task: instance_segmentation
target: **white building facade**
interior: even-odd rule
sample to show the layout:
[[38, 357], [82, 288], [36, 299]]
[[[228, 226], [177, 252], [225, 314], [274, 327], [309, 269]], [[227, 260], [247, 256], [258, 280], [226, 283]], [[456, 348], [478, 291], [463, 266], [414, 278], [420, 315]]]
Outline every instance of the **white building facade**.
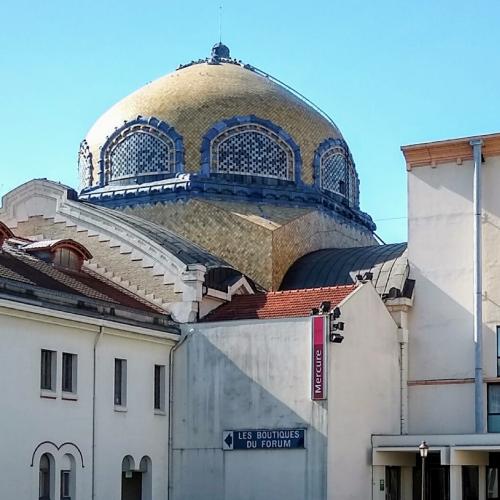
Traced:
[[[425, 485], [427, 498], [480, 500], [500, 498], [499, 480], [500, 438], [498, 422], [500, 386], [498, 328], [500, 324], [500, 289], [497, 278], [500, 235], [500, 204], [496, 188], [500, 177], [500, 135], [475, 137], [402, 147], [408, 167], [408, 207], [409, 229], [408, 256], [412, 276], [416, 281], [413, 307], [408, 311], [409, 351], [408, 396], [409, 414], [407, 435], [398, 437], [380, 436], [374, 438], [374, 463], [400, 467], [403, 472], [401, 499], [420, 498], [420, 459], [416, 450], [420, 442], [425, 439], [430, 447]], [[482, 183], [477, 184], [474, 173], [478, 168]], [[479, 148], [479, 162], [474, 161], [474, 148]], [[477, 399], [474, 392], [476, 384], [480, 389]], [[474, 332], [474, 323], [479, 324], [478, 335]], [[476, 306], [475, 295], [481, 297]], [[474, 280], [477, 271], [480, 280]]]
[[[169, 356], [179, 337], [178, 330], [166, 318], [154, 313], [124, 307], [117, 301], [123, 297], [119, 289], [108, 302], [81, 294], [71, 294], [62, 288], [75, 284], [70, 280], [56, 283], [56, 277], [70, 276], [53, 269], [54, 275], [43, 262], [31, 259], [32, 268], [25, 269], [26, 262], [16, 262], [12, 254], [2, 256], [0, 287], [0, 336], [3, 347], [0, 352], [0, 378], [2, 382], [1, 443], [0, 473], [2, 478], [1, 499], [114, 499], [141, 498], [145, 500], [164, 498], [168, 480], [169, 400]], [[27, 276], [60, 288], [44, 288], [29, 282]], [[109, 292], [109, 286], [97, 280], [97, 284]], [[79, 291], [91, 293], [82, 286]], [[9, 275], [6, 270], [11, 263]]]
[[[261, 319], [249, 319], [248, 314], [253, 298], [235, 298], [229, 306], [233, 319], [224, 316], [224, 306], [205, 322], [185, 326], [189, 332], [176, 353], [174, 371], [173, 462], [173, 499], [233, 498], [248, 500], [267, 498], [352, 500], [371, 497], [372, 469], [369, 460], [372, 434], [400, 432], [400, 346], [397, 326], [370, 282], [349, 289], [346, 297], [337, 304], [331, 296], [335, 289], [300, 290], [270, 293], [267, 300], [281, 309], [271, 317], [259, 305], [254, 312], [261, 310]], [[324, 300], [329, 300], [332, 308], [338, 305], [344, 326], [342, 343], [326, 342], [325, 394], [322, 400], [313, 399], [311, 386], [314, 381], [312, 347], [312, 320], [306, 304], [317, 306]], [[304, 430], [305, 446], [292, 449], [286, 442], [261, 440], [257, 435], [261, 430], [270, 434], [289, 431]], [[222, 442], [229, 431], [233, 437], [251, 432], [250, 448], [232, 449]], [[294, 305], [306, 311], [303, 316]]]

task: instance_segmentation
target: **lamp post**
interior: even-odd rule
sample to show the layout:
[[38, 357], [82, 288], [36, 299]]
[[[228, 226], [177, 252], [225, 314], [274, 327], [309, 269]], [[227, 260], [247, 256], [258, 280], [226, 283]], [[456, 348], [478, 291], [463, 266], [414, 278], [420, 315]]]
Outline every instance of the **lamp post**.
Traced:
[[427, 456], [429, 448], [429, 447], [426, 442], [427, 441], [422, 441], [418, 448], [421, 458], [421, 500], [425, 500], [425, 460]]

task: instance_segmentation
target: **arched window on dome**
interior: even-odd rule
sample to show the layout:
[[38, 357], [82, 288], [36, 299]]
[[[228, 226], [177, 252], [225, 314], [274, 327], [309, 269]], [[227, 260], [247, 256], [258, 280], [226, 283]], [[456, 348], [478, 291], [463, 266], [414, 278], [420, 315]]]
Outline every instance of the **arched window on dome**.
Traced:
[[354, 163], [347, 147], [344, 141], [340, 139], [328, 139], [322, 143], [316, 151], [315, 160], [315, 168], [316, 184], [321, 190], [341, 196], [348, 201], [350, 206], [358, 209], [359, 201], [359, 182]]
[[339, 194], [345, 197], [349, 196], [348, 195], [347, 159], [344, 149], [340, 147], [333, 147], [327, 151], [321, 156], [320, 165], [320, 169], [321, 189]]
[[253, 117], [235, 117], [217, 124], [205, 135], [204, 144], [209, 144], [208, 156], [202, 146], [202, 159], [206, 156], [206, 173], [229, 174], [257, 177], [271, 178], [283, 181], [295, 181], [297, 177], [297, 168], [300, 173], [300, 159], [299, 148], [282, 129], [268, 121]]
[[78, 163], [79, 179], [80, 183], [79, 186], [80, 190], [91, 186], [92, 182], [93, 172], [92, 155], [86, 140], [83, 140], [80, 145], [78, 157]]
[[140, 118], [126, 124], [115, 132], [106, 142], [102, 150], [102, 163], [103, 167], [102, 178], [102, 184], [131, 184], [149, 182], [166, 178], [170, 175], [183, 171], [183, 145], [181, 136], [176, 133], [174, 129], [163, 122], [152, 118], [148, 120]]
[[359, 209], [359, 179], [355, 167], [354, 163], [351, 158], [349, 158], [348, 165], [348, 178], [349, 198], [352, 206]]

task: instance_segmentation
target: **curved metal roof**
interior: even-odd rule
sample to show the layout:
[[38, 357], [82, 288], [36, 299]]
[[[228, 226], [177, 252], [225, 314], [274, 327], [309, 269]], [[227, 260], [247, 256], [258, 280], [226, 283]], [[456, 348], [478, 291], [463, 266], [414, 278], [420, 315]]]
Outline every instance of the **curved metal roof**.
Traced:
[[356, 276], [371, 272], [373, 276], [371, 281], [380, 295], [387, 294], [393, 287], [402, 292], [409, 273], [409, 269], [406, 252], [407, 246], [406, 242], [397, 244], [378, 245], [363, 247], [326, 249], [313, 252], [302, 257], [293, 264], [287, 272], [280, 286], [280, 290], [326, 287], [351, 284], [356, 281]]

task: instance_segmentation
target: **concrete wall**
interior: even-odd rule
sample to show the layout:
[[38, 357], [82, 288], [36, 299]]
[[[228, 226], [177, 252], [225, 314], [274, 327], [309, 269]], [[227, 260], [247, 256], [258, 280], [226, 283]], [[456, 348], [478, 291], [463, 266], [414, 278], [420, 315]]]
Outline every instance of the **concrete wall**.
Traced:
[[[92, 490], [93, 349], [99, 330], [95, 324], [75, 320], [76, 316], [50, 311], [39, 308], [16, 310], [9, 301], [1, 300], [0, 305], [0, 377], [2, 392], [2, 411], [0, 415], [0, 460], [1, 498], [23, 500], [38, 498], [38, 468], [41, 455], [46, 452], [54, 457], [55, 479], [54, 498], [59, 498], [60, 470], [67, 467], [66, 454], [71, 454], [74, 460], [76, 473], [76, 499], [90, 499]], [[121, 480], [122, 460], [127, 455], [133, 456], [137, 469], [142, 456], [149, 456], [152, 462], [152, 499], [165, 498], [167, 478], [167, 457], [168, 415], [155, 415], [153, 408], [153, 364], [165, 364], [167, 376], [169, 352], [174, 342], [165, 338], [159, 339], [104, 326], [102, 336], [97, 346], [95, 470], [96, 471], [96, 500], [119, 500], [121, 496]], [[113, 407], [114, 357], [128, 358], [128, 403], [126, 412], [116, 412]], [[53, 397], [41, 397], [40, 382], [40, 368], [41, 348], [57, 351], [57, 386]], [[62, 352], [77, 354], [77, 397], [63, 400], [61, 389]]]
[[342, 344], [329, 344], [328, 438], [328, 500], [358, 500], [371, 498], [372, 487], [371, 452], [371, 435], [380, 433], [393, 434], [399, 432], [400, 385], [399, 346], [396, 324], [371, 285], [367, 284], [356, 291], [341, 308], [342, 312], [341, 320], [345, 322], [344, 340]]
[[[399, 423], [399, 389], [398, 344], [396, 326], [371, 285], [365, 285], [342, 305], [342, 318], [346, 323], [346, 338], [343, 343], [330, 346], [329, 401], [313, 402], [310, 397], [311, 345], [311, 319], [252, 320], [199, 324], [186, 327], [189, 337], [176, 353], [174, 371], [174, 403], [173, 478], [174, 498], [252, 500], [267, 498], [281, 498], [301, 500], [369, 498], [371, 489], [370, 444], [371, 433], [380, 432], [388, 433], [397, 432]], [[227, 430], [306, 428], [306, 450], [246, 450], [222, 451], [222, 431]]]
[[[410, 394], [410, 433], [459, 433], [474, 432], [473, 384], [471, 380], [474, 376], [473, 309], [473, 161], [466, 161], [459, 165], [454, 163], [428, 167], [418, 167], [411, 170], [408, 177], [409, 199], [409, 258], [412, 276], [416, 281], [414, 306], [409, 315], [409, 345], [410, 359], [409, 366]], [[496, 276], [500, 263], [498, 251], [500, 247], [500, 201], [497, 188], [500, 181], [500, 157], [488, 157], [483, 165], [483, 270], [484, 290], [483, 311], [484, 325], [483, 332], [485, 377], [496, 377], [496, 326], [500, 324], [500, 284]], [[420, 385], [425, 381], [428, 385]]]

